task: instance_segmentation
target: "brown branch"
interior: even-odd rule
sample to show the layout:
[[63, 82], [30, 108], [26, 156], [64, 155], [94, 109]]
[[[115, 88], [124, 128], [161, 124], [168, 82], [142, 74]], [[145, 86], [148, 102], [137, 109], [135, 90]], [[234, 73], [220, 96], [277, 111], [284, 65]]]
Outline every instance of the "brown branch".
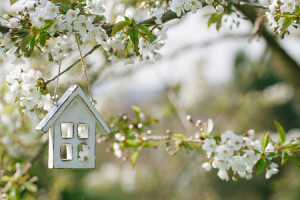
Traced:
[[[271, 63], [272, 63], [275, 70], [280, 77], [294, 85], [296, 87], [300, 87], [300, 81], [299, 77], [300, 73], [300, 67], [298, 63], [289, 55], [285, 49], [281, 46], [277, 40], [277, 37], [272, 34], [269, 33], [267, 29], [263, 26], [262, 27], [261, 34], [270, 48], [272, 52], [272, 55], [270, 59]], [[255, 23], [256, 19], [258, 15], [255, 9], [251, 6], [245, 5], [246, 6], [241, 6], [238, 4], [234, 4], [233, 2], [233, 5], [237, 7], [252, 23]]]
[[4, 26], [0, 25], [0, 32], [4, 34], [10, 31], [11, 28]]
[[270, 7], [262, 5], [258, 3], [247, 2], [241, 1], [239, 3], [240, 6], [246, 6], [244, 5], [248, 6], [252, 6], [258, 8], [267, 9]]

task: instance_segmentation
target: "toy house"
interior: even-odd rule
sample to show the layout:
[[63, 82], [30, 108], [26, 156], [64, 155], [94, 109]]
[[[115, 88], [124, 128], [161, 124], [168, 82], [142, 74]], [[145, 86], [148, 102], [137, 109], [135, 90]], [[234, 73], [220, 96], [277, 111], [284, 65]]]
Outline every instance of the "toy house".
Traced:
[[59, 100], [56, 106], [53, 107], [35, 129], [45, 133], [49, 131], [49, 149], [48, 168], [95, 168], [95, 139], [96, 127], [98, 123], [102, 133], [109, 133], [110, 130], [106, 123], [79, 86], [75, 85], [69, 88]]

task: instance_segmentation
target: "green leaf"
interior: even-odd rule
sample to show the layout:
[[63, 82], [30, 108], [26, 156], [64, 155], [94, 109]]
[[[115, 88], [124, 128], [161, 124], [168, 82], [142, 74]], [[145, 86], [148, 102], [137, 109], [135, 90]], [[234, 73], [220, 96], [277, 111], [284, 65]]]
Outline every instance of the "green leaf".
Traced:
[[15, 182], [16, 180], [16, 178], [12, 176], [2, 176], [0, 180], [3, 182]]
[[262, 150], [264, 151], [269, 141], [269, 133], [268, 132], [266, 133], [265, 134], [262, 141]]
[[130, 49], [131, 49], [133, 44], [132, 40], [129, 40], [127, 45], [124, 51], [125, 57], [128, 57], [128, 55], [130, 51]]
[[141, 111], [142, 110], [138, 107], [134, 105], [132, 105], [132, 110], [136, 113], [140, 113]]
[[40, 44], [43, 48], [45, 46], [47, 38], [47, 33], [44, 32], [40, 34], [40, 39], [39, 37], [40, 43]]
[[254, 152], [258, 154], [260, 154], [260, 151], [255, 149], [254, 148]]
[[12, 197], [8, 199], [18, 200], [21, 200], [20, 195], [20, 193], [17, 186], [15, 185], [13, 185], [10, 189], [10, 191], [9, 196]]
[[260, 174], [264, 169], [266, 165], [266, 160], [265, 159], [261, 159], [257, 162], [256, 167], [256, 174]]
[[130, 33], [130, 37], [133, 43], [135, 48], [135, 52], [138, 53], [138, 43], [139, 45], [138, 31], [136, 27], [134, 27]]
[[150, 31], [145, 25], [141, 25], [139, 26], [142, 31], [144, 31], [144, 32], [147, 36], [147, 37], [151, 43], [152, 42], [154, 41], [154, 36]]
[[35, 36], [31, 38], [30, 45], [30, 52], [31, 54], [34, 50], [35, 42], [36, 41], [35, 38], [37, 36]]
[[266, 156], [269, 157], [275, 157], [276, 155], [276, 154], [272, 152], [273, 153], [270, 153]]
[[128, 17], [124, 16], [125, 21], [126, 21], [131, 24], [132, 22]]
[[187, 149], [192, 150], [193, 148], [189, 142], [183, 142], [182, 145]]
[[285, 164], [286, 162], [289, 158], [289, 156], [287, 152], [283, 152], [282, 154], [282, 158], [281, 165]]
[[25, 37], [23, 39], [20, 45], [20, 48], [23, 52], [25, 50], [27, 46], [30, 42], [31, 40], [34, 36], [33, 34], [30, 34]]
[[219, 136], [214, 136], [213, 139], [218, 142], [221, 142], [221, 137]]
[[149, 142], [145, 142], [143, 143], [143, 147], [153, 147], [154, 145], [155, 144], [151, 141]]
[[112, 36], [116, 34], [116, 33], [120, 31], [125, 27], [129, 25], [130, 25], [130, 23], [126, 21], [121, 21], [117, 23], [113, 26], [112, 30], [111, 35]]
[[284, 144], [284, 143], [286, 139], [286, 134], [283, 128], [280, 123], [275, 120], [274, 119], [274, 123], [278, 131], [280, 138], [280, 144]]
[[45, 20], [45, 26], [43, 28], [44, 31], [49, 29], [56, 20], [57, 19], [52, 19], [54, 20]]
[[289, 159], [291, 161], [299, 168], [300, 168], [300, 163], [296, 156], [290, 156]]
[[208, 22], [208, 26], [209, 28], [212, 24], [216, 23], [216, 29], [219, 30], [222, 24], [222, 17], [224, 16], [216, 13], [215, 14], [211, 14]]
[[19, 1], [20, 0], [10, 0], [10, 5], [12, 5]]
[[281, 31], [280, 38], [283, 39], [286, 32], [288, 28], [292, 23], [295, 19], [293, 18], [285, 18], [283, 22]]
[[124, 146], [127, 147], [138, 147], [140, 145], [140, 141], [137, 139], [128, 139], [124, 141]]
[[138, 150], [133, 153], [130, 158], [130, 159], [132, 166], [135, 166], [135, 164], [137, 160], [140, 150], [139, 148]]
[[37, 185], [33, 184], [32, 182], [26, 181], [23, 185], [27, 190], [33, 193], [36, 193], [37, 191]]

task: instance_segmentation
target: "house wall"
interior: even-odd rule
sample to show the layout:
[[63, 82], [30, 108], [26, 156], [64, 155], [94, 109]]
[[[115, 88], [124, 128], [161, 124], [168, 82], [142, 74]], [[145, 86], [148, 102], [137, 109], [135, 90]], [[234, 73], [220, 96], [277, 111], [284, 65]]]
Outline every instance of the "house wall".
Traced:
[[[54, 168], [95, 168], [95, 127], [96, 121], [94, 116], [82, 99], [78, 95], [68, 106], [64, 111], [57, 119], [54, 124]], [[60, 124], [63, 123], [69, 123], [69, 122], [73, 123], [73, 137], [70, 139], [65, 139], [61, 137], [61, 129]], [[72, 144], [72, 160], [62, 160], [60, 156], [60, 149], [62, 144]], [[88, 153], [88, 161], [78, 161], [78, 152], [77, 148], [79, 144], [86, 144], [89, 146]], [[87, 123], [89, 126], [89, 132], [88, 139], [79, 139], [78, 135], [77, 126], [80, 123]]]

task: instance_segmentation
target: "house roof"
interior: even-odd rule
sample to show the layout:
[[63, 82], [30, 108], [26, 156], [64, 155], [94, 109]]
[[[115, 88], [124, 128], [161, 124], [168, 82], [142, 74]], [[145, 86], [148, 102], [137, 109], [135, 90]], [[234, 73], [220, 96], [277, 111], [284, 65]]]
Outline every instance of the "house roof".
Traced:
[[79, 85], [73, 85], [68, 88], [68, 89], [59, 100], [57, 106], [54, 106], [47, 114], [37, 126], [36, 129], [45, 133], [47, 132], [56, 120], [64, 111], [67, 107], [78, 94], [82, 99], [101, 126], [102, 126], [106, 133], [108, 133], [111, 131], [99, 113], [96, 109], [88, 99], [82, 90]]

